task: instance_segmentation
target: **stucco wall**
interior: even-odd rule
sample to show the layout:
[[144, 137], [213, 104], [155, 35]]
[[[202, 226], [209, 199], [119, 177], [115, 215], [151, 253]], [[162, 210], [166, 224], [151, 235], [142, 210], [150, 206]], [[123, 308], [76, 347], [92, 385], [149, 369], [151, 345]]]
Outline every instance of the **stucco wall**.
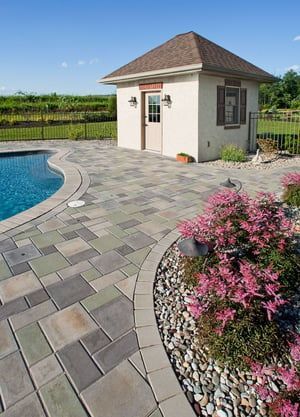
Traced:
[[[170, 107], [161, 105], [162, 135], [162, 154], [171, 157], [175, 157], [177, 152], [185, 152], [198, 159], [198, 92], [199, 86], [198, 79], [198, 75], [194, 73], [182, 76], [164, 77], [157, 79], [151, 79], [143, 82], [147, 83], [158, 82], [163, 82], [163, 88], [161, 91], [162, 98], [166, 93], [171, 96], [172, 103]], [[140, 150], [142, 143], [142, 91], [139, 90], [139, 82], [131, 82], [124, 84], [118, 84], [117, 89], [118, 127], [118, 146]], [[128, 102], [131, 96], [136, 96], [138, 103], [137, 107], [131, 107]]]
[[220, 155], [220, 150], [223, 145], [233, 143], [247, 149], [248, 145], [249, 111], [253, 112], [258, 111], [258, 83], [254, 81], [249, 81], [241, 80], [241, 88], [247, 88], [247, 123], [241, 126], [237, 129], [224, 129], [224, 126], [216, 126], [217, 85], [224, 85], [224, 78], [200, 74], [199, 77], [199, 161], [203, 161], [217, 159]]

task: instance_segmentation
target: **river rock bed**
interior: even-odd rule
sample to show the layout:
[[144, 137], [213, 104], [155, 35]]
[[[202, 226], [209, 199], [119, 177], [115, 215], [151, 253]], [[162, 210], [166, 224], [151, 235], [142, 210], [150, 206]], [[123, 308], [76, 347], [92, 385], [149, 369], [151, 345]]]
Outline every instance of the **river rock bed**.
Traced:
[[255, 154], [247, 156], [247, 161], [243, 162], [227, 162], [220, 159], [214, 161], [202, 162], [201, 164], [212, 166], [220, 168], [239, 169], [265, 170], [285, 167], [292, 166], [290, 167], [300, 166], [300, 157], [298, 156], [277, 155], [277, 154], [270, 157], [265, 157], [261, 154], [262, 158], [262, 162], [258, 163], [254, 163], [251, 161]]
[[[180, 266], [180, 256], [176, 242], [166, 252], [157, 270], [156, 280], [154, 286], [154, 298], [155, 312], [159, 330], [163, 343], [181, 386], [193, 408], [197, 416], [230, 417], [267, 416], [267, 405], [256, 396], [253, 387], [257, 379], [251, 373], [225, 367], [216, 361], [210, 358], [205, 350], [201, 350], [197, 344], [197, 327], [194, 319], [187, 310], [188, 301], [191, 291], [184, 282], [182, 278], [183, 272]], [[269, 384], [275, 392], [279, 392], [282, 387], [277, 386], [276, 382], [269, 378]]]

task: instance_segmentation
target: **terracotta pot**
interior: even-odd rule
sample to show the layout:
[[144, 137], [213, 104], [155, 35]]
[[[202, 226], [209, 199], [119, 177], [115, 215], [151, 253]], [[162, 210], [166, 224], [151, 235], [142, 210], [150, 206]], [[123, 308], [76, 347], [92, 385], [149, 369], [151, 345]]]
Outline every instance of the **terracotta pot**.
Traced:
[[192, 157], [190, 156], [186, 156], [178, 154], [176, 156], [176, 160], [183, 163], [187, 163], [192, 162]]

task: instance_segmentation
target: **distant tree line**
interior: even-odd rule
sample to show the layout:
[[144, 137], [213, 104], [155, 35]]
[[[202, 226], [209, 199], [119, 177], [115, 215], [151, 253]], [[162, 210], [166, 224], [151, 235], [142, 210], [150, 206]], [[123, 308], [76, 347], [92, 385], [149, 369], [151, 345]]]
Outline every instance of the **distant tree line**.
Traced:
[[271, 84], [261, 84], [259, 91], [259, 102], [261, 110], [291, 109], [300, 109], [300, 74], [292, 70], [290, 70], [281, 77], [278, 77], [278, 81]]
[[40, 95], [32, 93], [27, 93], [21, 91], [13, 95], [5, 96], [0, 94], [0, 114], [15, 114], [27, 112], [52, 112], [61, 111], [65, 112], [74, 111], [89, 111], [93, 112], [100, 111], [116, 112], [116, 95], [88, 95], [84, 96], [74, 95], [62, 95], [54, 93], [50, 94]]

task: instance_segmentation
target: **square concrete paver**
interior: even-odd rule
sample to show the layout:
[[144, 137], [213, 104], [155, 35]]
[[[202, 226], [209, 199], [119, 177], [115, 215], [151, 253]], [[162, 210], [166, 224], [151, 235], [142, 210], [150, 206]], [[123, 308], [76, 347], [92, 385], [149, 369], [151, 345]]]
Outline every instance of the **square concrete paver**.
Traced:
[[30, 372], [34, 381], [38, 388], [46, 384], [53, 379], [60, 375], [63, 371], [58, 361], [54, 355], [50, 355], [32, 366], [31, 365]]
[[72, 388], [65, 375], [61, 375], [52, 381], [48, 384], [41, 388], [40, 393], [46, 409], [51, 417], [88, 417], [88, 416]]
[[54, 349], [58, 350], [62, 348], [66, 345], [79, 339], [97, 328], [96, 324], [84, 309], [78, 303], [67, 308], [41, 320], [40, 322], [41, 326]]
[[100, 325], [109, 336], [113, 339], [115, 339], [127, 332], [134, 326], [133, 311], [133, 304], [125, 296], [121, 296], [111, 301], [96, 309], [91, 311], [91, 313]]
[[121, 268], [130, 263], [128, 260], [113, 250], [110, 251], [91, 259], [90, 261], [98, 270], [104, 274], [107, 274]]
[[123, 238], [124, 242], [130, 246], [135, 250], [141, 249], [152, 244], [156, 243], [156, 240], [155, 240], [149, 236], [141, 232], [138, 232]]
[[149, 380], [153, 390], [156, 398], [158, 402], [160, 402], [175, 395], [182, 393], [182, 389], [172, 368], [168, 367], [153, 372], [148, 375]]
[[49, 299], [49, 295], [47, 293], [44, 289], [41, 289], [27, 295], [27, 297], [26, 297], [31, 307], [32, 307], [41, 303]]
[[21, 298], [16, 299], [1, 306], [0, 307], [0, 320], [2, 320], [9, 317], [13, 315], [24, 311], [28, 309], [28, 306], [26, 302], [24, 297], [19, 297]]
[[5, 260], [4, 259], [0, 259], [0, 281], [3, 280], [7, 279], [8, 277], [12, 276], [12, 274]]
[[58, 252], [55, 252], [50, 254], [31, 261], [29, 262], [32, 268], [39, 278], [40, 277], [41, 277], [60, 270], [69, 266], [69, 264], [65, 258]]
[[0, 297], [4, 303], [20, 297], [35, 291], [41, 289], [42, 287], [39, 281], [35, 275], [32, 271], [29, 271], [0, 282]]
[[108, 372], [116, 366], [125, 359], [130, 356], [138, 350], [138, 347], [136, 335], [134, 331], [131, 332], [123, 336], [119, 339], [109, 345], [94, 355], [94, 358], [104, 372]]
[[15, 331], [30, 324], [43, 318], [57, 311], [57, 309], [51, 299], [46, 301], [31, 308], [14, 315], [14, 316], [10, 318], [12, 326]]
[[64, 241], [64, 239], [62, 235], [56, 231], [51, 231], [32, 237], [31, 239], [33, 242], [39, 249], [54, 245]]
[[150, 414], [157, 407], [150, 387], [134, 367], [127, 361], [126, 361], [88, 388], [82, 393], [82, 397], [90, 412], [95, 417], [101, 417], [105, 416], [116, 417], [144, 417]]
[[81, 302], [88, 311], [89, 311], [93, 310], [118, 297], [122, 295], [121, 294], [114, 286], [110, 286], [100, 291], [100, 292], [88, 297], [82, 301]]
[[25, 365], [19, 352], [15, 352], [7, 356], [0, 361], [0, 376], [1, 398], [3, 402], [5, 407], [9, 407], [32, 392], [34, 389], [31, 381], [27, 371]]
[[29, 245], [22, 246], [16, 249], [14, 249], [10, 251], [8, 251], [3, 254], [9, 266], [10, 265], [11, 266], [19, 264], [41, 256], [41, 255], [37, 248], [32, 244], [27, 244]]
[[45, 337], [37, 323], [34, 323], [25, 327], [24, 327], [16, 332], [17, 337], [23, 353], [29, 366], [39, 361], [45, 357], [52, 353], [52, 351]]
[[22, 400], [17, 402], [15, 405], [7, 409], [0, 417], [46, 417], [45, 413], [39, 400], [36, 394], [32, 394], [27, 396]]
[[91, 286], [81, 277], [77, 276], [78, 277], [68, 279], [61, 282], [56, 283], [48, 287], [47, 290], [58, 306], [58, 307], [62, 309], [95, 293]]
[[100, 237], [89, 242], [93, 247], [101, 253], [104, 253], [122, 246], [125, 244], [120, 240], [111, 235], [107, 235], [107, 236]]
[[97, 330], [89, 334], [83, 338], [81, 340], [86, 349], [91, 355], [98, 351], [109, 344], [111, 341], [105, 333], [100, 329]]
[[91, 249], [90, 245], [81, 238], [77, 236], [77, 238], [60, 243], [59, 243], [55, 245], [58, 250], [66, 257], [69, 257], [78, 253], [86, 250]]
[[0, 359], [17, 350], [18, 350], [18, 348], [14, 337], [7, 320], [4, 320], [0, 321]]
[[58, 352], [59, 358], [76, 388], [80, 392], [86, 388], [93, 383], [102, 376], [102, 374], [86, 351], [83, 347], [78, 341], [72, 344], [67, 346]]

